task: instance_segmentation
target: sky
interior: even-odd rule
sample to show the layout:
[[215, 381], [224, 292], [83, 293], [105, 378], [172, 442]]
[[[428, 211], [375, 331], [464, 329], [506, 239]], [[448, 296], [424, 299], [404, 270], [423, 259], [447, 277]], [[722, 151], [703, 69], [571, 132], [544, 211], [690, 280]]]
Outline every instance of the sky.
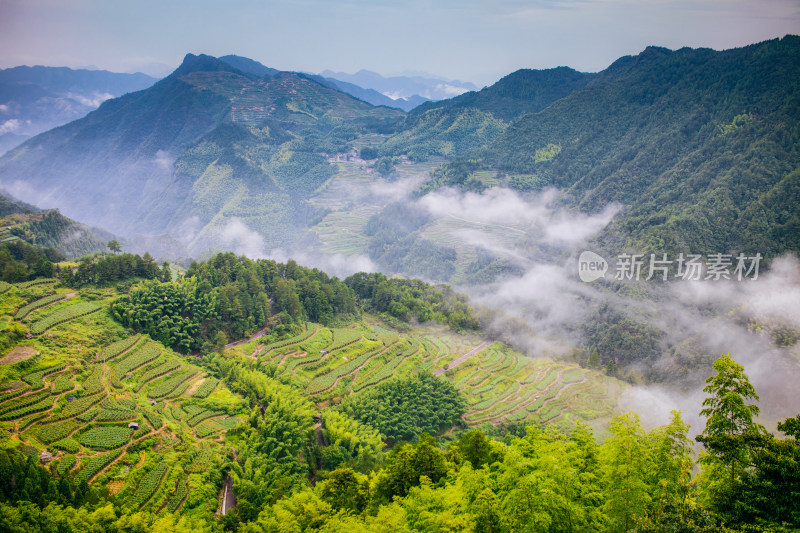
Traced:
[[0, 0], [0, 67], [38, 64], [52, 66], [93, 67], [122, 72], [141, 71], [155, 75], [178, 66], [186, 53], [235, 54], [249, 57], [274, 68], [318, 73], [326, 69], [351, 73], [364, 68], [386, 75], [424, 73], [486, 85], [519, 68], [548, 68], [565, 65], [583, 71], [600, 71], [622, 55], [637, 54], [647, 46], [731, 48], [800, 32], [800, 0], [341, 0], [232, 0], [222, 1], [200, 0]]

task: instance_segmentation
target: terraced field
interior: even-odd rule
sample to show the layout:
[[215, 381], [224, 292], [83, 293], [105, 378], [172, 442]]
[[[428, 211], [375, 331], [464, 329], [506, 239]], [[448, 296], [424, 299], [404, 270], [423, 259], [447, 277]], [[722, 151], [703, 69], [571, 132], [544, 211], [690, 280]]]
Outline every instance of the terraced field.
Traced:
[[[172, 510], [192, 507], [192, 512], [214, 512], [216, 500], [199, 498], [193, 502], [192, 492], [207, 471], [186, 472], [196, 456], [191, 452], [199, 447], [212, 451], [210, 464], [219, 463], [225, 432], [238, 426], [244, 420], [224, 411], [207, 409], [201, 405], [231, 405], [240, 411], [244, 401], [230, 392], [223, 382], [209, 376], [150, 337], [127, 333], [107, 316], [103, 299], [89, 301], [79, 296], [64, 302], [53, 296], [52, 279], [39, 283], [8, 287], [0, 296], [0, 312], [32, 328], [44, 317], [52, 317], [46, 330], [23, 343], [31, 355], [0, 365], [0, 439], [52, 454], [55, 470], [79, 482], [105, 486], [129, 507], [156, 510], [168, 506]], [[195, 418], [172, 416], [175, 410], [182, 412], [195, 409]]]
[[[191, 357], [183, 357], [146, 336], [133, 334], [111, 320], [106, 310], [115, 290], [82, 292], [67, 301], [55, 300], [50, 308], [37, 307], [43, 298], [65, 291], [50, 279], [24, 287], [10, 286], [0, 294], [0, 315], [29, 329], [49, 316], [68, 318], [49, 321], [47, 329], [19, 343], [26, 356], [10, 359], [0, 366], [0, 443], [52, 454], [55, 469], [75, 480], [107, 488], [122, 505], [156, 511], [167, 507], [183, 513], [214, 513], [217, 503], [199, 488], [227, 461], [226, 433], [243, 424], [250, 409], [247, 400], [230, 392], [221, 376], [212, 376]], [[465, 422], [473, 426], [511, 422], [551, 424], [568, 429], [580, 418], [599, 427], [610, 415], [618, 391], [613, 382], [592, 371], [543, 359], [526, 358], [503, 344], [432, 328], [404, 332], [392, 331], [368, 314], [362, 322], [331, 328], [311, 323], [280, 340], [273, 333], [229, 345], [227, 356], [241, 355], [243, 360], [292, 376], [321, 406], [400, 376], [425, 371], [440, 374], [463, 392], [468, 404]]]
[[[311, 201], [316, 207], [330, 211], [321, 221], [310, 230], [317, 236], [325, 253], [352, 256], [365, 254], [369, 238], [365, 233], [367, 221], [376, 214], [404, 187], [403, 183], [415, 183], [422, 177], [442, 163], [437, 157], [426, 162], [402, 164], [398, 165], [395, 173], [397, 179], [391, 182], [377, 175], [362, 162], [340, 162], [335, 164], [338, 173], [317, 191]], [[368, 135], [353, 142], [357, 145], [366, 146], [373, 143], [372, 136]]]
[[317, 324], [308, 324], [306, 332], [282, 341], [248, 347], [258, 359], [276, 365], [279, 370], [292, 375], [321, 403], [363, 390], [396, 376], [401, 376], [421, 370], [431, 371], [449, 380], [463, 392], [469, 403], [465, 419], [469, 425], [498, 424], [505, 422], [551, 423], [568, 430], [580, 419], [589, 422], [610, 418], [618, 391], [604, 375], [575, 366], [558, 363], [545, 359], [528, 358], [504, 345], [442, 331], [419, 332], [413, 335], [398, 334], [379, 326], [330, 330]]

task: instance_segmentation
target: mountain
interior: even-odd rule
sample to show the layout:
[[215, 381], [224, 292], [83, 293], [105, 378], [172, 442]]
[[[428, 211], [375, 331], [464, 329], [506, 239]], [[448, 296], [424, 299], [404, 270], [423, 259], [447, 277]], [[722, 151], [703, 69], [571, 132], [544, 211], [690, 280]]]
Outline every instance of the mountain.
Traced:
[[31, 136], [80, 118], [96, 108], [105, 100], [151, 86], [157, 80], [144, 74], [124, 74], [98, 70], [74, 70], [66, 67], [21, 66], [0, 70], [0, 155], [18, 145]]
[[429, 102], [419, 106], [409, 117], [410, 122], [429, 111], [437, 109], [452, 111], [461, 109], [472, 108], [487, 112], [504, 121], [511, 121], [527, 113], [534, 113], [540, 111], [556, 101], [585, 86], [596, 78], [596, 74], [579, 72], [567, 67], [559, 67], [545, 70], [521, 69], [502, 78], [492, 85], [477, 91], [471, 91], [448, 99], [435, 102]]
[[375, 107], [323, 85], [302, 74], [281, 72], [265, 77], [242, 71], [214, 57], [188, 54], [179, 68], [151, 88], [107, 101], [84, 118], [37, 136], [0, 159], [0, 182], [16, 196], [39, 205], [59, 207], [64, 214], [122, 235], [171, 233], [187, 243], [195, 240], [195, 250], [218, 243], [214, 238], [234, 220], [243, 221], [248, 231], [267, 236], [268, 242], [276, 246], [290, 241], [296, 227], [315, 215], [305, 198], [335, 172], [321, 152], [347, 151], [347, 143], [361, 132], [392, 131], [403, 111]]
[[4, 190], [0, 189], [0, 217], [5, 217], [9, 215], [20, 214], [27, 214], [41, 211], [38, 208], [30, 204], [17, 200]]
[[12, 243], [20, 241], [36, 246], [51, 248], [63, 254], [66, 258], [71, 259], [95, 252], [105, 250], [107, 241], [114, 238], [111, 234], [102, 230], [85, 226], [60, 214], [58, 210], [42, 210], [32, 205], [17, 200], [4, 191], [0, 190], [0, 244]]
[[[477, 191], [503, 184], [524, 193], [552, 185], [567, 194], [563, 202], [583, 213], [597, 213], [613, 202], [625, 207], [600, 240], [667, 252], [716, 253], [797, 250], [798, 135], [798, 36], [730, 50], [648, 48], [637, 56], [621, 58], [599, 74], [583, 74], [567, 68], [516, 71], [488, 88], [438, 103], [428, 103], [409, 113], [364, 103], [305, 74], [275, 71], [245, 58], [230, 59], [247, 71], [215, 58], [189, 55], [174, 73], [147, 90], [109, 101], [85, 118], [36, 137], [0, 159], [0, 184], [25, 201], [60, 209], [65, 214], [124, 236], [172, 234], [194, 254], [208, 249], [267, 250], [293, 245], [309, 225], [335, 249], [374, 255], [397, 270], [446, 281], [474, 273], [480, 277], [496, 275], [491, 256], [463, 256], [443, 236], [443, 230], [419, 223], [420, 241], [398, 232], [368, 235], [367, 220], [375, 217], [373, 227], [391, 227], [386, 199], [365, 199], [365, 191], [382, 180], [362, 162], [343, 162], [366, 147], [372, 156], [406, 155], [417, 162], [441, 155], [452, 160], [415, 166], [386, 158], [381, 164], [395, 167], [394, 179], [418, 168], [428, 177], [421, 193], [446, 185]], [[342, 221], [359, 221], [343, 232]]]
[[452, 81], [422, 76], [398, 76], [386, 77], [371, 71], [362, 69], [354, 74], [350, 74], [326, 70], [321, 73], [322, 76], [353, 84], [368, 89], [373, 89], [393, 99], [402, 98], [410, 100], [416, 96], [431, 100], [440, 100], [450, 98], [468, 91], [478, 90], [476, 86], [470, 82]]
[[[376, 106], [386, 106], [408, 111], [429, 100], [418, 96], [407, 99], [403, 98], [393, 99], [372, 89], [366, 89], [357, 85], [317, 75], [309, 74], [309, 78], [331, 88], [348, 94], [358, 99]], [[244, 72], [262, 77], [276, 75], [279, 71], [265, 66], [259, 62], [248, 58], [234, 55], [227, 55], [219, 58], [219, 59]]]
[[414, 95], [408, 98], [391, 98], [373, 89], [366, 89], [351, 83], [341, 81], [334, 78], [326, 78], [319, 76], [326, 83], [343, 92], [376, 106], [386, 106], [401, 109], [407, 112], [424, 103], [430, 101], [427, 99], [418, 95]]
[[609, 240], [615, 231], [641, 249], [664, 252], [776, 254], [789, 250], [800, 253], [800, 128], [800, 37], [790, 36], [731, 50], [646, 48], [640, 55], [621, 58], [585, 85], [536, 113], [524, 114], [489, 144], [440, 169], [431, 187], [450, 185], [476, 187], [476, 181], [469, 178], [475, 171], [491, 171], [505, 177], [494, 184], [515, 184], [522, 191], [551, 185], [567, 192], [578, 209], [594, 212], [615, 201], [625, 205], [624, 215], [604, 236]]
[[394, 155], [405, 154], [414, 159], [425, 159], [433, 155], [452, 157], [486, 146], [500, 136], [510, 122], [527, 113], [539, 112], [554, 102], [584, 87], [594, 79], [597, 75], [578, 72], [565, 66], [553, 69], [543, 70], [522, 69], [508, 75], [494, 84], [479, 91], [471, 91], [452, 98], [435, 102], [427, 102], [410, 111], [401, 130], [379, 148], [381, 155]]
[[272, 76], [279, 73], [279, 71], [275, 69], [266, 66], [257, 61], [245, 57], [234, 55], [227, 55], [225, 56], [221, 56], [219, 59], [239, 70], [246, 73], [255, 75], [259, 77]]

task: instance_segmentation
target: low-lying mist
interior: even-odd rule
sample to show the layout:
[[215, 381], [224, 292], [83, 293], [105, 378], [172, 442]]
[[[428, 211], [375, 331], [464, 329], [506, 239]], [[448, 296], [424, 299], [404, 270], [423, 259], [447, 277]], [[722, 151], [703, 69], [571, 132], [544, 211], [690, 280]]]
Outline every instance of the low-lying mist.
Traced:
[[[385, 259], [366, 246], [354, 253], [327, 253], [314, 231], [298, 232], [289, 245], [276, 246], [248, 224], [248, 219], [234, 215], [206, 224], [191, 215], [171, 228], [168, 236], [130, 238], [128, 251], [142, 251], [162, 243], [162, 250], [179, 250], [178, 257], [197, 255], [198, 243], [205, 243], [209, 251], [226, 250], [253, 258], [291, 259], [342, 278], [359, 271], [378, 271], [452, 284], [479, 308], [488, 335], [508, 342], [529, 356], [559, 358], [587, 365], [594, 350], [598, 353], [593, 365], [634, 384], [622, 395], [621, 408], [637, 410], [648, 423], [662, 423], [671, 409], [681, 409], [689, 421], [697, 428], [704, 379], [712, 373], [711, 362], [722, 353], [728, 353], [744, 367], [761, 397], [762, 417], [768, 422], [800, 412], [800, 394], [796, 385], [800, 376], [800, 349], [795, 334], [800, 328], [800, 262], [793, 256], [778, 257], [762, 267], [757, 280], [727, 281], [647, 280], [647, 258], [639, 280], [615, 281], [613, 257], [632, 250], [614, 249], [607, 243], [625, 239], [603, 239], [624, 207], [613, 203], [592, 214], [573, 209], [569, 201], [553, 188], [525, 194], [499, 186], [480, 193], [444, 188], [419, 197], [415, 193], [428, 174], [409, 172], [391, 181], [375, 176], [356, 187], [341, 183], [326, 190], [323, 203], [333, 211], [348, 213], [357, 208], [376, 213], [411, 213], [415, 220], [398, 221], [397, 229], [410, 225], [412, 235], [398, 235], [396, 239], [423, 241], [454, 252], [457, 257], [451, 271], [412, 270], [414, 258], [388, 266]], [[605, 277], [589, 284], [578, 277], [578, 257], [585, 249], [599, 253], [610, 263]], [[492, 264], [483, 277], [468, 275], [477, 256]], [[160, 152], [152, 165], [159, 168], [172, 166], [173, 158]], [[336, 227], [339, 232], [366, 232], [366, 228]]]
[[[624, 207], [614, 203], [591, 215], [570, 208], [558, 192], [551, 189], [525, 195], [500, 186], [481, 193], [443, 189], [416, 199], [413, 195], [417, 181], [372, 188], [371, 194], [386, 203], [401, 202], [430, 216], [428, 227], [446, 228], [451, 244], [481, 250], [515, 267], [487, 284], [455, 284], [456, 289], [468, 295], [475, 305], [492, 311], [483, 314], [488, 333], [513, 345], [528, 355], [570, 359], [585, 364], [599, 330], [606, 327], [605, 320], [622, 321], [624, 331], [629, 321], [650, 337], [631, 336], [635, 355], [637, 338], [654, 346], [641, 360], [626, 360], [614, 351], [599, 354], [604, 363], [614, 360], [615, 374], [633, 384], [621, 397], [621, 409], [636, 409], [647, 423], [665, 423], [671, 409], [680, 409], [695, 428], [700, 427], [699, 413], [704, 379], [712, 373], [711, 363], [724, 352], [742, 364], [761, 398], [762, 416], [766, 424], [800, 412], [799, 366], [800, 354], [794, 332], [800, 331], [800, 261], [789, 254], [761, 264], [758, 279], [693, 281], [671, 278], [666, 282], [647, 278], [647, 257], [639, 280], [616, 281], [612, 257], [632, 250], [601, 250], [596, 239]], [[365, 255], [354, 257], [326, 256], [316, 251], [291, 250], [280, 254], [343, 276], [361, 270], [381, 270], [381, 266]], [[578, 279], [578, 257], [586, 249], [604, 254], [610, 265], [604, 279], [589, 284]]]

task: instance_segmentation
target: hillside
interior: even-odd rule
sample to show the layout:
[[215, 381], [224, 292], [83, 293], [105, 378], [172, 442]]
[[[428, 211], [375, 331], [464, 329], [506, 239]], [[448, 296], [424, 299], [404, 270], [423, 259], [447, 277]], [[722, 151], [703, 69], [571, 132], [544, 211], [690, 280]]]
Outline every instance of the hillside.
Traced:
[[62, 215], [56, 210], [41, 210], [34, 206], [13, 199], [0, 191], [0, 244], [20, 242], [52, 249], [70, 259], [106, 249], [106, 241], [114, 237], [101, 230], [89, 228]]
[[406, 121], [412, 124], [420, 117], [433, 109], [453, 111], [469, 108], [479, 109], [507, 122], [511, 121], [527, 113], [537, 113], [552, 103], [589, 84], [598, 75], [589, 73], [582, 73], [567, 67], [559, 67], [545, 70], [521, 69], [505, 76], [493, 84], [478, 91], [472, 91], [444, 100], [422, 104], [411, 113]]
[[[63, 264], [58, 279], [44, 278], [0, 287], [0, 327], [6, 334], [0, 347], [0, 443], [35, 458], [42, 454], [50, 475], [66, 479], [70, 502], [102, 497], [125, 509], [155, 513], [163, 511], [205, 521], [227, 512], [219, 488], [230, 478], [242, 520], [256, 520], [247, 504], [268, 504], [279, 478], [260, 479], [256, 465], [292, 482], [292, 491], [338, 467], [382, 464], [384, 443], [413, 440], [419, 432], [441, 433], [481, 426], [489, 432], [526, 423], [551, 424], [570, 432], [585, 421], [604, 432], [622, 384], [593, 371], [540, 358], [532, 360], [475, 332], [456, 332], [440, 325], [412, 329], [408, 323], [359, 300], [360, 320], [352, 307], [370, 282], [364, 277], [343, 282], [292, 263], [258, 262], [225, 254], [193, 265], [181, 282], [162, 282], [162, 271], [145, 257], [135, 272], [118, 269], [134, 259], [119, 255], [85, 262], [73, 269]], [[416, 313], [432, 308], [437, 323], [460, 311], [439, 288], [384, 279], [372, 289], [396, 291]], [[384, 393], [435, 413], [435, 418], [419, 417], [413, 422], [388, 416], [364, 425]], [[211, 343], [192, 344], [197, 338], [196, 319]], [[320, 441], [313, 430], [315, 417], [324, 423]], [[419, 392], [423, 390], [436, 395], [438, 404]], [[245, 337], [226, 345], [227, 335]], [[331, 303], [333, 313], [319, 312]]]
[[[428, 312], [435, 323], [465, 313], [441, 287], [365, 274], [341, 282], [314, 269], [224, 254], [193, 265], [180, 282], [165, 281], [157, 266], [147, 261], [133, 276], [120, 270], [110, 284], [113, 268], [134, 259], [116, 256], [61, 269], [59, 278], [0, 285], [0, 399], [0, 512], [5, 526], [39, 532], [57, 524], [60, 529], [126, 531], [134, 521], [142, 531], [284, 530], [289, 525], [299, 531], [386, 530], [407, 532], [493, 521], [495, 531], [518, 532], [535, 520], [610, 532], [660, 525], [664, 519], [705, 533], [748, 524], [797, 524], [792, 497], [763, 498], [765, 481], [786, 494], [797, 476], [798, 441], [767, 434], [749, 414], [740, 421], [743, 432], [724, 441], [759, 460], [748, 472], [729, 476], [730, 465], [709, 424], [697, 439], [716, 455], [701, 462], [703, 483], [694, 483], [690, 474], [695, 465], [688, 427], [676, 411], [664, 426], [645, 427], [635, 412], [612, 417], [619, 383], [590, 370], [521, 356], [502, 344], [435, 326], [412, 328], [396, 307], [376, 317], [387, 291], [419, 320]], [[718, 357], [706, 393], [753, 400], [747, 377], [729, 356]], [[215, 341], [185, 355], [199, 332]], [[796, 436], [797, 417], [780, 424], [779, 429]], [[347, 299], [359, 298], [359, 318], [348, 308]], [[244, 339], [225, 345], [227, 334], [238, 330]], [[209, 318], [218, 334], [195, 328]], [[535, 511], [516, 501], [543, 501]], [[259, 307], [267, 313], [254, 322], [252, 310]], [[99, 285], [85, 277], [90, 272], [102, 277]], [[338, 306], [331, 314], [320, 313], [329, 303]], [[754, 502], [742, 510], [745, 494]]]
[[151, 86], [156, 80], [144, 74], [126, 74], [95, 70], [75, 70], [64, 67], [21, 66], [0, 70], [0, 106], [3, 111], [0, 126], [0, 155], [34, 135], [77, 119], [96, 109], [104, 100]]
[[124, 235], [158, 233], [184, 228], [180, 236], [186, 244], [196, 237], [209, 244], [232, 217], [247, 219], [246, 224], [257, 231], [272, 230], [270, 244], [284, 244], [311, 214], [303, 202], [305, 194], [325, 182], [331, 171], [319, 151], [335, 150], [360, 131], [390, 129], [402, 111], [374, 107], [296, 73], [280, 73], [262, 78], [239, 70], [213, 57], [189, 55], [175, 72], [147, 90], [110, 100], [85, 118], [39, 136], [0, 159], [0, 181], [14, 195], [47, 207], [56, 206], [65, 214]]
[[620, 234], [645, 251], [708, 253], [762, 252], [771, 257], [783, 251], [800, 251], [795, 231], [800, 223], [797, 210], [798, 180], [800, 132], [796, 126], [800, 101], [800, 37], [789, 36], [741, 48], [719, 52], [706, 49], [683, 49], [675, 51], [651, 47], [637, 56], [619, 59], [592, 82], [537, 113], [521, 117], [484, 149], [471, 152], [469, 164], [453, 164], [442, 169], [434, 183], [464, 186], [473, 170], [493, 170], [533, 190], [552, 185], [567, 192], [578, 208], [595, 213], [611, 202], [621, 202], [626, 208], [616, 227]]
[[[376, 106], [387, 106], [407, 111], [428, 100], [421, 97], [406, 99], [393, 99], [373, 89], [366, 89], [357, 85], [326, 77], [313, 75], [308, 75], [309, 78], [338, 91], [348, 94], [358, 99]], [[279, 71], [265, 66], [257, 61], [234, 55], [227, 55], [219, 58], [219, 59], [244, 72], [261, 77], [276, 75]]]

